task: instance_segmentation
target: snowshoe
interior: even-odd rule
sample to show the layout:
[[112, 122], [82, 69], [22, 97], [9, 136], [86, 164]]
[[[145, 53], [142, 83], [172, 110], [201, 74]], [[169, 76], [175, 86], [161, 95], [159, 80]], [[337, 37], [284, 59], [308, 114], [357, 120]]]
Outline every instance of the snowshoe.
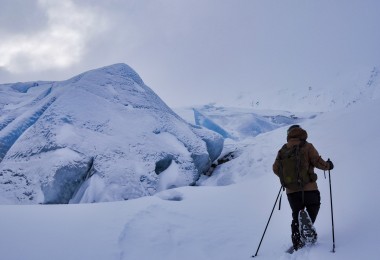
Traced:
[[285, 252], [289, 254], [293, 254], [293, 253], [295, 250], [293, 245], [289, 247]]
[[301, 210], [298, 215], [299, 227], [300, 239], [304, 245], [311, 245], [317, 242], [317, 234], [309, 215], [306, 210]]

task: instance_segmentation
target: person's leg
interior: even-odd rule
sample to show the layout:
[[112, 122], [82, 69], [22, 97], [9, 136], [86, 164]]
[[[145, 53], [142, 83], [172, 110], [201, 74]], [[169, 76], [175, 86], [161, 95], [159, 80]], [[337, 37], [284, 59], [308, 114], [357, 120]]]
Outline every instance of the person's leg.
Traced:
[[317, 189], [316, 191], [305, 191], [305, 205], [311, 219], [313, 223], [314, 223], [317, 217], [320, 207], [320, 193]]
[[297, 192], [288, 194], [287, 195], [290, 206], [292, 210], [292, 215], [293, 221], [298, 222], [298, 214], [300, 210], [304, 209], [304, 206], [302, 200], [302, 192]]
[[299, 227], [298, 222], [298, 214], [300, 210], [304, 209], [304, 206], [302, 202], [302, 192], [295, 192], [297, 193], [293, 193], [287, 194], [289, 203], [292, 210], [292, 218], [291, 229], [292, 233], [291, 237], [294, 249], [297, 250], [303, 246], [303, 244], [300, 239]]

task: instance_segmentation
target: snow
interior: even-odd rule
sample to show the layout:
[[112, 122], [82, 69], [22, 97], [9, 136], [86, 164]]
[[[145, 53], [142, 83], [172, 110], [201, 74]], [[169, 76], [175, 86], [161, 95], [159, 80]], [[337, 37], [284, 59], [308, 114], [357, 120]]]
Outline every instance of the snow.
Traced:
[[[305, 119], [315, 117], [320, 113], [313, 112], [293, 113], [285, 111], [264, 110], [252, 108], [232, 107], [222, 107], [215, 104], [209, 104], [200, 107], [175, 109], [177, 113], [189, 122], [211, 130], [220, 134], [225, 138], [229, 138], [235, 140], [240, 140], [273, 130], [281, 126], [293, 124], [301, 122]], [[189, 116], [189, 110], [193, 110], [193, 117]]]
[[[286, 110], [294, 112], [301, 112], [330, 111], [345, 108], [357, 103], [362, 103], [379, 98], [380, 92], [378, 87], [380, 75], [379, 71], [380, 64], [375, 64], [371, 66], [344, 66], [334, 72], [330, 72], [332, 75], [324, 77], [312, 78], [304, 77], [307, 75], [298, 75], [290, 80], [285, 78], [281, 83], [281, 76], [274, 71], [272, 76], [261, 87], [260, 92], [252, 91], [249, 84], [246, 90], [240, 88], [233, 94], [231, 94], [227, 97], [215, 96], [212, 101], [219, 106], [232, 106], [247, 107], [259, 109], [267, 109]], [[273, 79], [276, 80], [276, 84], [270, 81]]]
[[[18, 204], [100, 202], [132, 199], [154, 194], [161, 189], [160, 178], [155, 170], [160, 161], [171, 156], [181, 174], [181, 178], [172, 178], [173, 182], [164, 186], [173, 187], [185, 186], [197, 181], [202, 173], [206, 172], [211, 164], [220, 154], [223, 148], [223, 138], [216, 133], [187, 123], [177, 115], [146, 85], [135, 71], [126, 64], [115, 64], [106, 67], [86, 72], [65, 81], [58, 82], [22, 83], [0, 85], [2, 97], [9, 94], [10, 99], [1, 98], [0, 139], [0, 191], [2, 203]], [[86, 187], [92, 192], [85, 192], [82, 187]], [[79, 199], [79, 193], [85, 197]], [[96, 181], [88, 180], [96, 177]]]
[[[278, 124], [276, 128], [251, 137], [239, 134], [240, 123], [230, 119], [231, 111], [244, 118], [248, 110], [239, 112], [237, 108], [225, 108], [217, 113], [221, 120], [212, 121], [240, 135], [236, 140], [227, 139], [222, 154], [235, 149], [239, 151], [237, 158], [217, 167], [211, 177], [202, 177], [196, 186], [187, 186], [168, 189], [173, 179], [181, 177], [174, 173], [182, 171], [173, 159], [167, 171], [161, 173], [160, 192], [153, 195], [130, 200], [102, 203], [59, 205], [0, 205], [0, 246], [2, 259], [162, 259], [170, 260], [189, 259], [248, 259], [255, 253], [280, 187], [279, 179], [272, 173], [271, 167], [278, 150], [285, 141], [287, 125]], [[317, 170], [319, 187], [322, 199], [321, 209], [315, 224], [318, 234], [318, 244], [310, 248], [305, 248], [291, 255], [283, 253], [291, 245], [290, 236], [291, 213], [285, 194], [283, 194], [281, 211], [275, 210], [262, 244], [257, 259], [377, 259], [380, 253], [378, 216], [380, 212], [380, 204], [376, 202], [380, 195], [377, 178], [378, 168], [377, 163], [380, 123], [380, 119], [377, 114], [380, 109], [380, 99], [366, 99], [349, 106], [323, 113], [313, 113], [302, 116], [301, 126], [308, 131], [309, 140], [317, 149], [324, 159], [331, 158], [335, 166], [331, 173], [335, 228], [336, 252], [332, 253], [332, 239], [329, 184], [322, 171]], [[103, 179], [95, 175], [82, 197], [96, 198], [105, 185]], [[160, 140], [165, 140], [170, 149], [183, 149], [177, 139], [166, 132], [159, 135]], [[61, 140], [81, 139], [69, 128], [61, 128], [60, 136]], [[61, 154], [58, 159], [73, 161], [75, 156], [67, 150], [57, 149]], [[289, 112], [273, 111], [262, 111], [259, 115], [279, 115], [290, 118]], [[209, 110], [201, 112], [209, 117], [216, 114]], [[138, 170], [142, 165], [137, 161], [133, 167]]]

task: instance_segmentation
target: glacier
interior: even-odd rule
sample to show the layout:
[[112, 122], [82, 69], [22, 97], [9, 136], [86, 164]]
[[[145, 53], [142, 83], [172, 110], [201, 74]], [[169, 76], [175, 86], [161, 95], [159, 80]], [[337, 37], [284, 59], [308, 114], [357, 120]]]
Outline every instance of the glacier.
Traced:
[[230, 139], [236, 141], [241, 141], [247, 138], [254, 137], [260, 134], [268, 132], [284, 126], [301, 123], [306, 120], [314, 118], [322, 114], [319, 112], [295, 112], [272, 110], [262, 110], [253, 108], [237, 107], [225, 107], [213, 103], [201, 106], [178, 108], [175, 109], [176, 113], [186, 120], [190, 123], [216, 132], [223, 136], [226, 140]]
[[43, 204], [86, 203], [127, 200], [151, 195], [163, 190], [182, 186], [193, 185], [218, 157], [222, 152], [224, 139], [220, 134], [186, 122], [172, 110], [149, 88], [132, 68], [125, 64], [116, 64], [89, 71], [64, 81], [43, 81], [0, 85], [0, 204]]

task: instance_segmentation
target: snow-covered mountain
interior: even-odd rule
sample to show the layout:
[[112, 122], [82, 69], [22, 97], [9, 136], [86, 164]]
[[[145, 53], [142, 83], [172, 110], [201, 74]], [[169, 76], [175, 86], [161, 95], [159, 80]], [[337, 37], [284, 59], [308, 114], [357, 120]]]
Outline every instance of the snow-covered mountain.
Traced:
[[[286, 110], [294, 112], [322, 112], [345, 108], [358, 103], [363, 103], [380, 98], [380, 65], [357, 67], [351, 69], [347, 68], [341, 72], [326, 78], [309, 79], [302, 75], [293, 80], [285, 80], [283, 85], [277, 83], [274, 85], [270, 83], [266, 86], [261, 86], [261, 92], [252, 92], [249, 88], [245, 90], [239, 89], [235, 95], [230, 95], [227, 97], [215, 97], [215, 101], [218, 106], [234, 106], [259, 109], [261, 110], [266, 109]], [[278, 77], [273, 72], [273, 78]]]
[[207, 171], [211, 164], [221, 153], [223, 146], [223, 138], [218, 134], [187, 123], [172, 111], [142, 80], [135, 71], [125, 64], [117, 64], [90, 71], [61, 82], [32, 82], [0, 85], [0, 202], [14, 204], [90, 202], [125, 200], [153, 194], [166, 189], [195, 183], [201, 174]]

